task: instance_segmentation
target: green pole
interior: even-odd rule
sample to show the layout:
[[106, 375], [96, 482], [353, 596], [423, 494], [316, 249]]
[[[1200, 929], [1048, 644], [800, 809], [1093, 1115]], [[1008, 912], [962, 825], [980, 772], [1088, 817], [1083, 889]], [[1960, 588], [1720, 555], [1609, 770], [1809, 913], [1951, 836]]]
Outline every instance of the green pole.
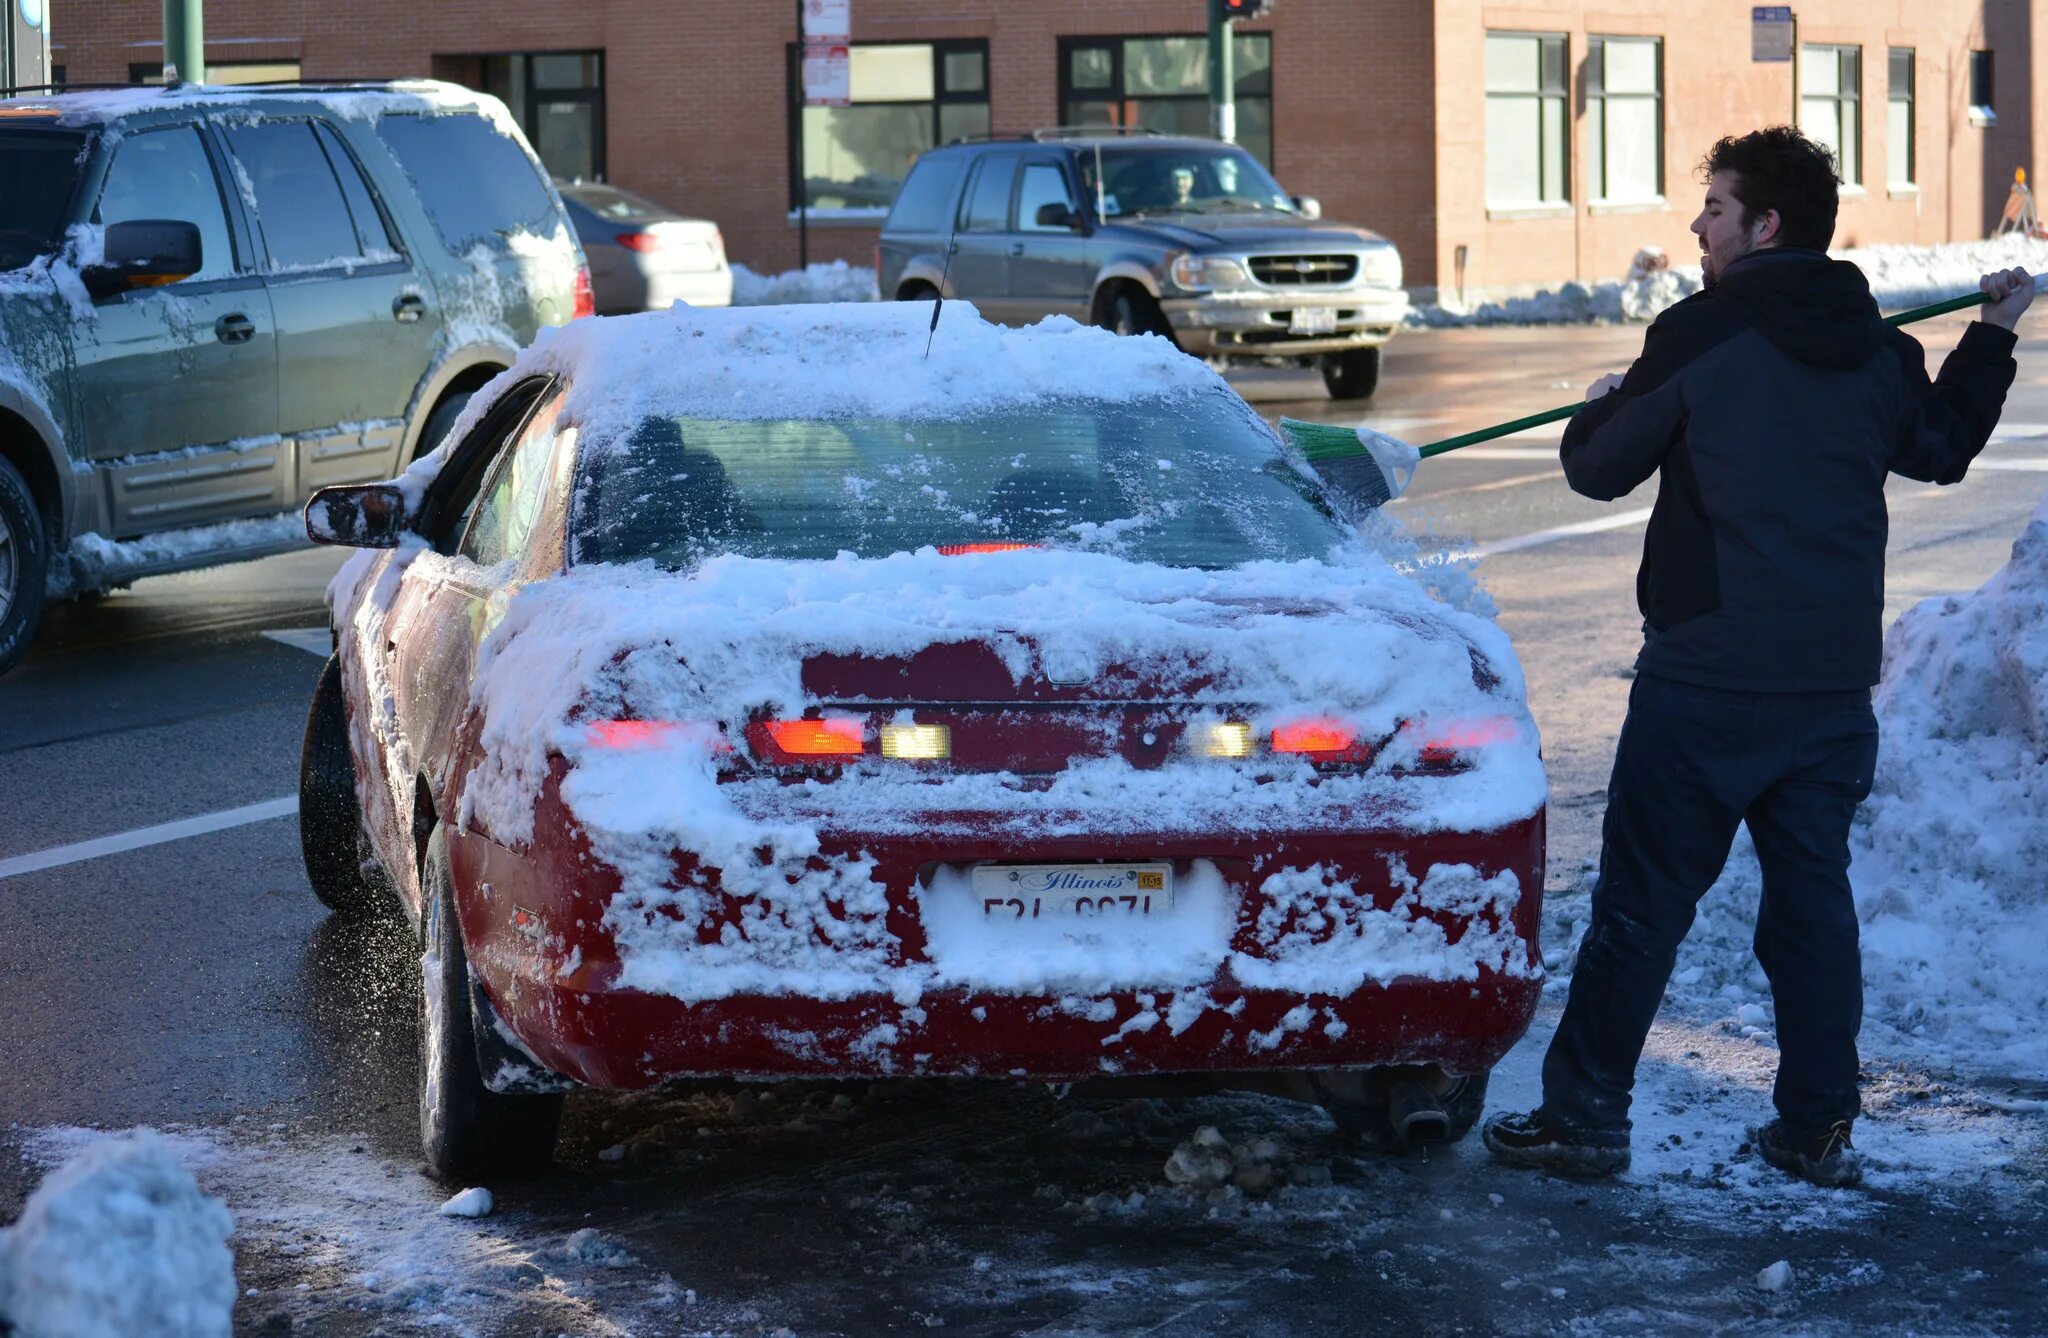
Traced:
[[1235, 143], [1236, 127], [1234, 96], [1234, 55], [1231, 38], [1231, 24], [1224, 11], [1223, 0], [1208, 0], [1208, 58], [1209, 90], [1212, 112], [1212, 131], [1215, 137], [1226, 142]]
[[167, 82], [173, 77], [188, 83], [205, 82], [203, 0], [163, 0], [163, 52], [164, 74]]

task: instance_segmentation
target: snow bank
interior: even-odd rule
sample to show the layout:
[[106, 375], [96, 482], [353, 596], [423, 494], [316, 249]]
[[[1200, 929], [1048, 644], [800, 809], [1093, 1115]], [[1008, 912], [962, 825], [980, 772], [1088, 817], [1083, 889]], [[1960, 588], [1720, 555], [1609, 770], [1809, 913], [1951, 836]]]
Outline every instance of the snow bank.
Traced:
[[878, 301], [876, 270], [869, 267], [851, 266], [841, 259], [771, 275], [763, 275], [742, 264], [730, 265], [733, 279], [732, 306], [751, 306]]
[[[1561, 324], [1650, 320], [1666, 308], [1701, 289], [1701, 273], [1697, 265], [1651, 268], [1638, 263], [1624, 280], [1585, 284], [1574, 281], [1521, 296], [1485, 301], [1467, 310], [1445, 301], [1413, 307], [1407, 324], [1431, 328], [1504, 324]], [[1995, 240], [1962, 242], [1920, 247], [1883, 245], [1842, 250], [1832, 253], [1863, 268], [1879, 306], [1889, 311], [1923, 305], [1973, 291], [1984, 272], [2021, 266], [2036, 275], [2048, 271], [2048, 242], [2015, 235]], [[1440, 298], [1452, 295], [1439, 289]]]
[[[1876, 696], [1882, 742], [1874, 789], [1853, 830], [1851, 872], [1862, 929], [1867, 1044], [2006, 1073], [2048, 1073], [2048, 974], [2042, 971], [2042, 945], [2048, 942], [2048, 896], [2042, 893], [2041, 870], [2048, 867], [2048, 498], [2014, 545], [2011, 561], [1973, 595], [1927, 600], [1902, 616], [1887, 633], [1885, 674]], [[1720, 1006], [1767, 995], [1748, 946], [1761, 877], [1746, 837], [1726, 873], [1702, 905], [1699, 921], [1681, 956], [1673, 994], [1692, 1002]]]
[[165, 1142], [150, 1130], [92, 1143], [44, 1180], [14, 1226], [0, 1231], [0, 1330], [10, 1322], [21, 1338], [136, 1338], [139, 1334], [199, 1338], [229, 1335], [237, 1290], [229, 1239], [234, 1223], [222, 1201], [203, 1194]]

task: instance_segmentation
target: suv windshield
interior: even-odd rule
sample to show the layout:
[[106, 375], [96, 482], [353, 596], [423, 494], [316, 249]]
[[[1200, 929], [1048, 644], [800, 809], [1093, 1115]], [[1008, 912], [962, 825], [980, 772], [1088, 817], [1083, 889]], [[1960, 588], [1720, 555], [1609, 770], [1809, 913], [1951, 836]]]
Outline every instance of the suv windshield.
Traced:
[[[1099, 156], [1102, 183], [1101, 206], [1105, 218], [1126, 217], [1149, 213], [1201, 213], [1247, 211], [1296, 212], [1292, 199], [1258, 161], [1240, 147], [1221, 146], [1191, 146], [1101, 149]], [[1092, 198], [1096, 191], [1097, 153], [1084, 149], [1078, 154], [1085, 190]]]
[[7, 185], [0, 193], [0, 272], [21, 268], [39, 256], [55, 252], [62, 238], [63, 222], [80, 173], [84, 136], [58, 131], [0, 129], [0, 181]]
[[723, 421], [664, 417], [644, 419], [623, 441], [588, 445], [579, 467], [573, 522], [573, 561], [584, 564], [652, 559], [675, 569], [720, 552], [775, 558], [830, 559], [841, 552], [876, 558], [927, 546], [1026, 545], [1106, 551], [1129, 559], [1185, 567], [1220, 568], [1262, 559], [1321, 558], [1346, 537], [1312, 485], [1283, 460], [1268, 429], [1235, 397], [1219, 392], [1201, 399], [1050, 403], [942, 420]]

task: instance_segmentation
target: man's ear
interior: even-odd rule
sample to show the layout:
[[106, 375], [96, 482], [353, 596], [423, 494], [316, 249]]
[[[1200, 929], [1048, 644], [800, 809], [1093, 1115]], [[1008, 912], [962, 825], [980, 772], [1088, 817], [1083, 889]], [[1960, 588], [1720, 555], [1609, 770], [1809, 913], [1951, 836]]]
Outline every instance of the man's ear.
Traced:
[[1753, 238], [1754, 244], [1761, 247], [1773, 244], [1778, 240], [1782, 229], [1782, 216], [1776, 209], [1766, 209], [1752, 221], [1755, 229]]

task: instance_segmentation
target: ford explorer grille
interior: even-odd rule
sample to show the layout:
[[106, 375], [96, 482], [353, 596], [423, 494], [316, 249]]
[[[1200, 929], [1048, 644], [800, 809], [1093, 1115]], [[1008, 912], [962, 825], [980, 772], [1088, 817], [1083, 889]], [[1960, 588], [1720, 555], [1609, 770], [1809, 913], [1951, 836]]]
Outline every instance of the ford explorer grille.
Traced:
[[1360, 258], [1352, 254], [1316, 254], [1312, 255], [1256, 255], [1249, 257], [1249, 267], [1254, 277], [1262, 283], [1279, 286], [1308, 285], [1337, 285], [1351, 282], [1357, 276]]

